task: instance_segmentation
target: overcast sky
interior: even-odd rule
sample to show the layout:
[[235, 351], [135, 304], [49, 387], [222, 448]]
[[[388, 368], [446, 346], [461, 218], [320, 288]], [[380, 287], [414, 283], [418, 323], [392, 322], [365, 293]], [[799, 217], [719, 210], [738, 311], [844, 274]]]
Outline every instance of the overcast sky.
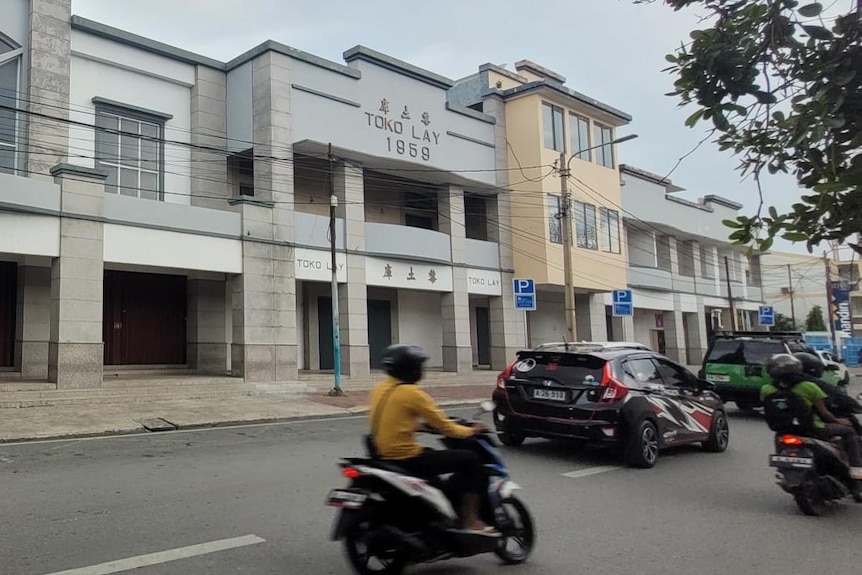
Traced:
[[[663, 57], [688, 38], [688, 33], [699, 25], [696, 10], [676, 12], [660, 3], [635, 6], [631, 0], [471, 0], [398, 1], [394, 0], [327, 1], [256, 0], [73, 0], [73, 13], [226, 62], [269, 38], [340, 63], [343, 52], [357, 43], [454, 79], [473, 73], [482, 63], [491, 62], [512, 69], [518, 59], [529, 59], [566, 76], [568, 86], [633, 115], [632, 124], [619, 133], [638, 133], [639, 139], [619, 145], [620, 161], [665, 176], [681, 157], [692, 150], [705, 133], [700, 127], [691, 130], [682, 125], [691, 110], [678, 108], [676, 100], [663, 94], [672, 91], [673, 76], [661, 71], [668, 65]], [[741, 181], [736, 159], [707, 142], [673, 171], [672, 181], [687, 190], [686, 198], [716, 193], [739, 202], [750, 212], [757, 208], [756, 188], [751, 180]], [[764, 180], [767, 203], [786, 208], [800, 196], [792, 176], [767, 176]]]

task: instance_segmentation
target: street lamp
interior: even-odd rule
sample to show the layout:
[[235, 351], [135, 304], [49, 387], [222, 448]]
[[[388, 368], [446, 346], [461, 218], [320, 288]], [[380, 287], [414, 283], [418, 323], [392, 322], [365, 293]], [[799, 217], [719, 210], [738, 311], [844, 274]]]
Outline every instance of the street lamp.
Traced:
[[638, 134], [631, 134], [613, 140], [609, 142], [589, 147], [575, 152], [567, 159], [564, 151], [560, 153], [561, 204], [560, 215], [562, 222], [564, 257], [565, 307], [566, 327], [566, 342], [575, 342], [575, 303], [574, 290], [571, 266], [571, 259], [573, 236], [572, 219], [569, 214], [570, 208], [570, 198], [568, 186], [568, 178], [570, 174], [570, 163], [572, 159], [586, 151], [606, 146], [611, 146], [638, 138]]

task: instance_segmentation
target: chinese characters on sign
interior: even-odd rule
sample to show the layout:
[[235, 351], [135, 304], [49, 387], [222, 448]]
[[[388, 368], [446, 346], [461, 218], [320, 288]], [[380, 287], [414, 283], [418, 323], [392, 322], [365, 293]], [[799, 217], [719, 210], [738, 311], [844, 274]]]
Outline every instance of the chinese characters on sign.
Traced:
[[441, 133], [428, 128], [432, 122], [430, 113], [426, 111], [422, 112], [420, 121], [424, 127], [412, 123], [412, 117], [408, 106], [404, 105], [399, 119], [389, 116], [391, 105], [390, 101], [383, 98], [378, 109], [379, 113], [365, 112], [368, 127], [383, 131], [386, 135], [387, 152], [425, 161], [430, 161], [432, 150], [439, 146]]
[[[383, 271], [382, 277], [388, 280], [392, 280], [393, 276], [393, 269], [391, 264], [385, 264]], [[438, 279], [436, 270], [432, 268], [427, 273], [427, 281], [432, 285], [437, 283]], [[414, 270], [414, 266], [410, 266], [405, 276], [405, 281], [417, 281], [416, 273]]]

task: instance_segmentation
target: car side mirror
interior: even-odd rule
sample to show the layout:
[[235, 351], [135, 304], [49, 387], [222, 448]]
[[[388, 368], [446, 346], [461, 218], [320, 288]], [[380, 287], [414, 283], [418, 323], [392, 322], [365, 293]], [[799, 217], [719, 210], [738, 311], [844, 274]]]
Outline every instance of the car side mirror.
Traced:
[[704, 379], [697, 379], [695, 383], [696, 383], [696, 388], [700, 391], [714, 391], [716, 385], [712, 382]]

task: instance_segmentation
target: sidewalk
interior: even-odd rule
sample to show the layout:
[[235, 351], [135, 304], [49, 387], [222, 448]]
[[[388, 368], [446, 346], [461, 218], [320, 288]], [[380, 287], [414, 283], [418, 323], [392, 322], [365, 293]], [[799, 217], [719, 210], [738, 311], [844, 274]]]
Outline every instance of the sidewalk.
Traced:
[[[323, 392], [281, 395], [251, 395], [223, 398], [162, 400], [149, 402], [10, 408], [0, 410], [0, 442], [41, 439], [141, 433], [170, 430], [329, 417], [346, 416], [367, 412], [368, 390], [348, 391], [344, 397], [329, 397]], [[426, 390], [443, 406], [478, 402], [490, 399], [494, 385], [474, 385], [424, 386]]]

